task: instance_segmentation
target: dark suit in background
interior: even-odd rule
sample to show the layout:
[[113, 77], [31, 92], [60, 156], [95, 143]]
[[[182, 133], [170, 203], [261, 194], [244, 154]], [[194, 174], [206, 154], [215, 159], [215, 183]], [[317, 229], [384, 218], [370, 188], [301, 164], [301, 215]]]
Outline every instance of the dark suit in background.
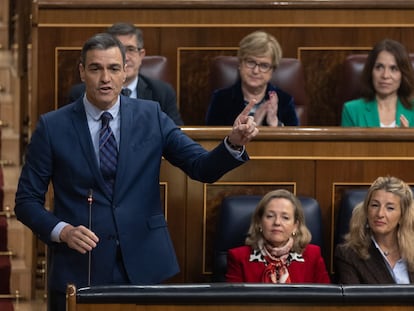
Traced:
[[[245, 108], [245, 104], [241, 87], [241, 80], [238, 80], [235, 84], [227, 88], [217, 90], [213, 93], [206, 116], [206, 124], [219, 126], [232, 125], [235, 119], [241, 112]], [[280, 122], [287, 126], [296, 126], [300, 124], [295, 109], [295, 103], [293, 97], [280, 89], [268, 83], [266, 93], [267, 94], [271, 91], [276, 91], [278, 98], [278, 110], [277, 115]], [[266, 99], [268, 99], [268, 95], [266, 95]]]
[[[139, 74], [138, 79], [137, 90], [138, 98], [150, 100], [155, 101], [159, 103], [162, 111], [166, 113], [175, 123], [177, 125], [184, 125], [182, 120], [176, 103], [177, 103], [175, 91], [171, 85], [163, 81], [150, 78], [143, 75]], [[69, 103], [73, 102], [83, 95], [85, 91], [85, 85], [82, 83], [73, 85], [69, 93]]]

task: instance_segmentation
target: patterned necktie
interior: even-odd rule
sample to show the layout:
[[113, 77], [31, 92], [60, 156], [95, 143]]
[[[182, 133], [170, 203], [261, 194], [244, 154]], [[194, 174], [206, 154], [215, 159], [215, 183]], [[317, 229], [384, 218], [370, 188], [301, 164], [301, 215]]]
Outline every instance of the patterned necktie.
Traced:
[[99, 150], [100, 164], [101, 172], [112, 196], [112, 193], [115, 180], [117, 163], [118, 152], [116, 140], [114, 135], [109, 125], [110, 120], [112, 120], [112, 116], [109, 112], [105, 112], [101, 115], [102, 127], [99, 133]]
[[132, 93], [131, 89], [127, 88], [123, 88], [121, 91], [121, 94], [125, 96], [130, 97], [131, 93]]

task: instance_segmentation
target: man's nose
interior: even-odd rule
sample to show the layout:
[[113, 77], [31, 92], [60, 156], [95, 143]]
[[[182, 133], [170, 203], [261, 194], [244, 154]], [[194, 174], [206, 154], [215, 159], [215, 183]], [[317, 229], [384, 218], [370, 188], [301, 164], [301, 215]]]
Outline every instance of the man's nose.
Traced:
[[104, 70], [102, 71], [101, 80], [106, 82], [110, 80], [110, 75], [108, 70]]

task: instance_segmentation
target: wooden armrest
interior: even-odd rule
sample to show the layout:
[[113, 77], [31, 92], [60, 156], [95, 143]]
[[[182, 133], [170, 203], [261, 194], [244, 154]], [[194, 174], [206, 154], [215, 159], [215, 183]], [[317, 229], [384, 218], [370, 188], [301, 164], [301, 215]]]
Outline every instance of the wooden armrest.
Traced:
[[9, 250], [10, 251], [0, 251], [0, 256], [8, 256], [13, 257], [14, 255], [14, 253], [13, 252]]
[[11, 206], [6, 206], [3, 208], [5, 209], [0, 211], [0, 216], [6, 216], [6, 218], [16, 217], [15, 216], [14, 210], [13, 212], [10, 207]]
[[16, 290], [14, 294], [10, 293], [12, 294], [0, 294], [0, 299], [14, 299], [16, 302], [17, 305], [19, 303], [19, 299], [23, 296], [21, 296], [18, 290]]

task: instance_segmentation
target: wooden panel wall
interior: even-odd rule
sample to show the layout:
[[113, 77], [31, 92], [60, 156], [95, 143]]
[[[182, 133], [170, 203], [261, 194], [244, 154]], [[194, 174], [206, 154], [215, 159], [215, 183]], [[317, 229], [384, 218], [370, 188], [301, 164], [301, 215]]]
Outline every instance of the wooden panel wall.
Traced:
[[339, 198], [344, 189], [369, 185], [378, 175], [392, 174], [412, 183], [414, 136], [413, 130], [384, 131], [379, 129], [364, 130], [329, 127], [338, 124], [340, 107], [335, 98], [335, 89], [341, 73], [341, 62], [350, 53], [368, 51], [376, 41], [389, 37], [403, 42], [410, 51], [414, 51], [414, 3], [403, 1], [293, 1], [277, 2], [258, 0], [253, 2], [220, 0], [205, 1], [129, 0], [119, 2], [104, 0], [74, 0], [70, 1], [40, 0], [34, 3], [32, 37], [32, 104], [30, 108], [31, 126], [35, 126], [38, 116], [63, 104], [69, 88], [76, 80], [76, 62], [79, 49], [87, 38], [118, 21], [132, 22], [143, 29], [147, 53], [167, 56], [169, 62], [170, 80], [177, 92], [180, 107], [185, 124], [196, 127], [183, 129], [209, 149], [214, 146], [227, 134], [227, 129], [202, 127], [210, 93], [209, 84], [209, 60], [216, 55], [233, 53], [242, 37], [254, 30], [263, 29], [275, 35], [281, 43], [286, 57], [297, 57], [303, 62], [311, 104], [308, 111], [310, 128], [263, 129], [259, 137], [247, 148], [253, 159], [245, 165], [229, 173], [215, 184], [202, 184], [189, 179], [180, 171], [166, 163], [162, 164], [161, 185], [167, 218], [182, 271], [172, 282], [209, 282], [212, 265], [211, 253], [219, 204], [224, 196], [236, 193], [262, 194], [273, 188], [283, 187], [302, 195], [314, 196], [321, 203], [324, 226], [325, 245], [324, 256], [331, 270], [332, 236]]
[[[330, 272], [334, 272], [332, 266], [332, 258], [334, 231], [341, 196], [346, 189], [368, 187], [378, 176], [393, 175], [401, 178], [414, 186], [413, 172], [414, 168], [414, 159], [411, 154], [414, 147], [414, 129], [359, 129], [334, 127], [318, 128], [300, 128], [287, 127], [275, 129], [262, 128], [258, 138], [249, 144], [247, 149], [252, 160], [228, 173], [217, 182], [212, 184], [205, 184], [194, 181], [185, 176], [181, 171], [164, 162], [162, 169], [161, 179], [167, 186], [166, 200], [169, 225], [182, 269], [181, 274], [172, 281], [185, 282], [207, 282], [211, 280], [213, 250], [217, 218], [222, 199], [226, 196], [234, 194], [263, 194], [272, 189], [281, 188], [287, 189], [297, 194], [316, 198], [320, 204], [322, 213], [324, 244], [323, 254]], [[220, 142], [230, 129], [222, 128], [187, 128], [182, 129], [209, 150]]]
[[78, 52], [85, 40], [93, 34], [104, 30], [114, 22], [123, 21], [134, 23], [143, 29], [147, 53], [165, 55], [169, 60], [170, 81], [176, 90], [185, 125], [203, 125], [206, 111], [211, 92], [209, 85], [209, 65], [212, 57], [222, 54], [234, 54], [241, 38], [254, 30], [263, 29], [275, 35], [280, 42], [286, 57], [297, 57], [304, 63], [308, 94], [311, 100], [309, 111], [309, 125], [318, 126], [338, 125], [341, 105], [335, 98], [336, 87], [341, 73], [340, 65], [345, 57], [351, 53], [368, 51], [375, 42], [387, 37], [402, 41], [410, 51], [414, 51], [414, 3], [403, 1], [359, 1], [355, 0], [341, 1], [288, 1], [281, 3], [261, 0], [253, 1], [226, 1], [222, 0], [204, 1], [130, 0], [119, 2], [106, 0], [95, 1], [79, 0], [66, 1], [50, 0], [34, 1], [32, 38], [34, 60], [31, 117], [33, 127], [39, 115], [63, 104], [70, 86], [76, 81]]

